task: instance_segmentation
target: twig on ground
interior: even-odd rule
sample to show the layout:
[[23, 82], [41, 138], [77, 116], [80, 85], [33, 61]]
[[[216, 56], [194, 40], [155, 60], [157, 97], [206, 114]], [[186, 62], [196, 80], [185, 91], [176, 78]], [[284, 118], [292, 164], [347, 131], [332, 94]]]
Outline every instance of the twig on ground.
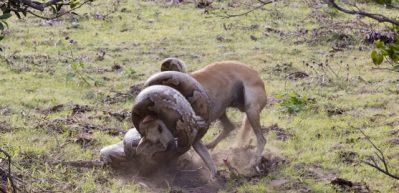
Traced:
[[4, 154], [7, 159], [8, 164], [7, 168], [8, 167], [6, 175], [6, 177], [9, 182], [11, 186], [12, 190], [13, 193], [16, 193], [16, 187], [12, 176], [11, 169], [11, 161], [12, 163], [11, 156], [2, 148], [0, 148], [0, 152]]
[[255, 11], [256, 10], [263, 8], [265, 5], [273, 3], [277, 1], [278, 0], [272, 0], [268, 1], [258, 0], [258, 1], [260, 4], [254, 7], [247, 11], [240, 13], [234, 14], [230, 14], [226, 12], [224, 12], [224, 15], [217, 15], [223, 18], [229, 18], [242, 16], [247, 15], [250, 13]]
[[[393, 174], [389, 171], [388, 161], [385, 156], [381, 149], [375, 145], [375, 143], [360, 129], [358, 129], [367, 140], [373, 147], [376, 151], [375, 154], [378, 158], [378, 160], [375, 160], [375, 158], [373, 156], [370, 158], [371, 162], [366, 160], [367, 161], [361, 161], [364, 163], [376, 169], [386, 175], [394, 179], [399, 180], [399, 175]], [[377, 163], [382, 161], [383, 167], [379, 165], [381, 164]]]

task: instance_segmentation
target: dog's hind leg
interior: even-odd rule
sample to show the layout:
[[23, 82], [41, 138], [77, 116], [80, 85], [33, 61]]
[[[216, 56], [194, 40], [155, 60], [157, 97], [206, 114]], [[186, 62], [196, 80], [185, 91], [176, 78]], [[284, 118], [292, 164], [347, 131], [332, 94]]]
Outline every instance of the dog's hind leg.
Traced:
[[243, 121], [242, 120], [242, 125], [238, 132], [236, 136], [236, 144], [234, 145], [240, 146], [247, 145], [249, 142], [249, 135], [251, 131], [251, 126], [245, 114]]
[[214, 139], [205, 146], [209, 149], [212, 149], [222, 140], [227, 137], [232, 130], [234, 130], [235, 126], [234, 125], [229, 119], [226, 114], [226, 112], [218, 119], [221, 121], [222, 127], [222, 132]]
[[247, 118], [250, 124], [257, 139], [256, 154], [256, 162], [260, 161], [264, 149], [265, 143], [266, 145], [266, 140], [261, 130], [261, 127], [259, 117], [260, 119], [259, 113], [255, 112], [252, 112], [251, 110], [246, 112], [247, 114]]
[[249, 89], [252, 88], [247, 86], [244, 92], [245, 92], [245, 106], [246, 118], [247, 120], [250, 124], [252, 128], [257, 139], [256, 153], [255, 162], [254, 164], [258, 164], [261, 160], [261, 157], [263, 153], [265, 144], [266, 144], [266, 140], [261, 130], [260, 118], [260, 114], [263, 108], [265, 107], [267, 98], [264, 89]]

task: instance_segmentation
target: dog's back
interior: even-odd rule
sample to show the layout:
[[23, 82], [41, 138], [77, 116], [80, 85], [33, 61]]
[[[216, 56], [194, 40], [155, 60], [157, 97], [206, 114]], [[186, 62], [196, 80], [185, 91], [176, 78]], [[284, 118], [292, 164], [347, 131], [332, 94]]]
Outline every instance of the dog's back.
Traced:
[[228, 107], [235, 107], [244, 112], [247, 107], [246, 101], [250, 98], [257, 97], [261, 103], [266, 102], [266, 95], [264, 83], [257, 72], [244, 64], [236, 61], [223, 61], [211, 64], [200, 70], [196, 71], [191, 74], [204, 88], [207, 92], [212, 102], [213, 111], [211, 114], [211, 121], [215, 120], [223, 114]]

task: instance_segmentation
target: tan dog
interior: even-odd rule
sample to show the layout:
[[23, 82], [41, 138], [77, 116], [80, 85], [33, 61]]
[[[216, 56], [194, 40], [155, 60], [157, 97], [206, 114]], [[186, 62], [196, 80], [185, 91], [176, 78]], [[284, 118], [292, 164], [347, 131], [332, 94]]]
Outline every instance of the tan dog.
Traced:
[[[223, 129], [220, 135], [206, 145], [209, 148], [213, 148], [231, 132], [235, 127], [226, 115], [226, 111], [228, 107], [234, 107], [246, 113], [242, 126], [243, 132], [242, 139], [246, 138], [251, 127], [252, 128], [257, 139], [256, 156], [253, 165], [255, 166], [260, 162], [266, 141], [261, 131], [260, 116], [261, 111], [265, 107], [267, 99], [264, 83], [257, 72], [246, 65], [236, 61], [224, 61], [211, 64], [191, 74], [205, 89], [211, 101], [211, 110], [209, 122], [213, 122], [217, 120], [221, 121]], [[178, 69], [185, 69], [183, 62], [175, 58], [169, 58], [163, 61], [161, 68], [164, 71], [171, 70], [178, 71]], [[209, 160], [206, 162], [214, 162]]]

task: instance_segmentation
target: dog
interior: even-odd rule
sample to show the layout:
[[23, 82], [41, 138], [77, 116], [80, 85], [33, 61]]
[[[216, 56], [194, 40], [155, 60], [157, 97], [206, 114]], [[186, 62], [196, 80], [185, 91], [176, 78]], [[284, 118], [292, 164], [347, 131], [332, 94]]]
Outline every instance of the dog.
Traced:
[[[231, 107], [236, 108], [242, 112], [245, 112], [246, 116], [243, 120], [242, 127], [242, 140], [246, 139], [251, 127], [257, 139], [256, 152], [256, 156], [251, 165], [255, 166], [260, 163], [266, 140], [261, 132], [260, 115], [267, 102], [267, 98], [266, 94], [265, 85], [258, 72], [252, 69], [247, 65], [237, 61], [221, 61], [209, 65], [192, 73], [191, 76], [199, 82], [206, 91], [210, 99], [211, 105], [211, 109], [209, 121], [211, 123], [218, 120], [222, 123], [222, 132], [214, 139], [205, 146], [209, 149], [213, 149], [221, 141], [226, 138], [235, 127], [226, 114], [227, 108]], [[185, 64], [181, 60], [174, 58], [168, 58], [161, 63], [161, 71], [179, 71], [179, 69], [185, 69]], [[214, 162], [209, 158], [203, 158], [209, 168], [215, 168]], [[198, 150], [201, 151], [208, 151], [205, 147]], [[210, 153], [202, 152], [205, 155]]]

